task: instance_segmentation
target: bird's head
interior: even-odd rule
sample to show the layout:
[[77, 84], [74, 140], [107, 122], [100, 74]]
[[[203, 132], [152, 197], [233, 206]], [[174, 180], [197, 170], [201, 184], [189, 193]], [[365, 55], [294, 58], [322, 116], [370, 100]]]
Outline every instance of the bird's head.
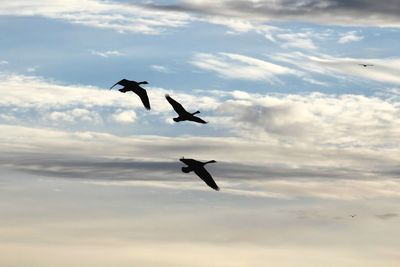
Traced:
[[192, 170], [188, 167], [183, 167], [181, 168], [182, 172], [187, 173], [188, 173]]

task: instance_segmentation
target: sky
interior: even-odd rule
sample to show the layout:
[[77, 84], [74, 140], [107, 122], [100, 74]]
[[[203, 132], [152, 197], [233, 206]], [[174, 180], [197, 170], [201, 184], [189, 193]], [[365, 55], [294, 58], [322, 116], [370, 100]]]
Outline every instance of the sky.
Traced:
[[[400, 231], [400, 55], [398, 51], [400, 36], [400, 7], [397, 0], [301, 0], [164, 0], [160, 1], [100, 0], [0, 0], [0, 248], [0, 265], [13, 267], [130, 266], [149, 267], [162, 266], [225, 267], [260, 266], [285, 267], [334, 266], [365, 267], [399, 267]], [[218, 161], [206, 166], [222, 190], [214, 192], [192, 173], [182, 173], [179, 158], [183, 157]], [[122, 78], [145, 82], [152, 109], [146, 111], [136, 95], [107, 89]], [[188, 122], [175, 123], [172, 119], [176, 115], [164, 97], [168, 93], [192, 112], [198, 110], [208, 124], [200, 125]], [[373, 64], [367, 68], [358, 64]]]

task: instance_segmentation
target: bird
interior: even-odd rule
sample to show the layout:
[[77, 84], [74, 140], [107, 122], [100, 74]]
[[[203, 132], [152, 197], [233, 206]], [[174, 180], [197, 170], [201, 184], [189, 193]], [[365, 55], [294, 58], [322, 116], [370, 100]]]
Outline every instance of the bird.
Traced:
[[373, 64], [359, 64], [359, 65], [364, 67], [375, 66]]
[[167, 94], [166, 93], [165, 97], [170, 104], [178, 115], [178, 117], [172, 119], [176, 122], [185, 121], [191, 121], [199, 123], [206, 124], [207, 122], [200, 118], [193, 115], [200, 113], [200, 111], [195, 111], [197, 112], [191, 113], [187, 112], [183, 106]]
[[215, 160], [211, 160], [206, 162], [202, 162], [192, 159], [186, 159], [183, 157], [179, 160], [188, 166], [186, 167], [182, 167], [182, 172], [187, 173], [194, 171], [195, 174], [205, 182], [208, 186], [217, 191], [221, 190], [220, 189], [210, 174], [205, 168], [204, 166], [209, 163], [216, 163], [216, 161]]
[[151, 110], [149, 99], [146, 90], [139, 85], [144, 84], [148, 84], [148, 82], [146, 81], [139, 82], [122, 79], [111, 87], [110, 86], [110, 91], [114, 86], [119, 85], [123, 86], [123, 88], [119, 89], [120, 92], [125, 93], [129, 91], [131, 91], [137, 94], [140, 98], [144, 106], [147, 110]]
[[352, 215], [348, 215], [353, 218], [356, 217], [356, 214]]

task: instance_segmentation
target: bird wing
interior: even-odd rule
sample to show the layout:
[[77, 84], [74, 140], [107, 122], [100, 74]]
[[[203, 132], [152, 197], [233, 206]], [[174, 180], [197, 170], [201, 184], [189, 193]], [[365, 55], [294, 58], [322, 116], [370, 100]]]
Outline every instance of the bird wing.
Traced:
[[149, 100], [146, 89], [140, 88], [140, 92], [139, 90], [137, 93], [139, 96], [143, 104], [147, 110], [150, 110], [151, 109]]
[[220, 190], [218, 186], [210, 174], [204, 167], [199, 167], [201, 168], [196, 168], [194, 171], [207, 185], [217, 191], [219, 191]]
[[180, 114], [184, 113], [188, 113], [187, 112], [180, 103], [179, 103], [172, 98], [167, 94], [166, 96], [165, 94], [165, 97], [167, 100], [171, 105], [176, 112], [176, 113]]
[[208, 123], [207, 122], [200, 118], [196, 116], [193, 116], [188, 120], [192, 121], [204, 124]]

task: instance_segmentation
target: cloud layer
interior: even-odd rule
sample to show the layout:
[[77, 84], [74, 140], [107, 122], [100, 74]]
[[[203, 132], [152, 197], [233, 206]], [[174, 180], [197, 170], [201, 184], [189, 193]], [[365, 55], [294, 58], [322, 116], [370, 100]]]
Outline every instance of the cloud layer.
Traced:
[[322, 1], [316, 0], [299, 1], [287, 0], [280, 0], [276, 1], [268, 0], [255, 1], [235, 0], [225, 0], [216, 2], [209, 0], [188, 1], [184, 0], [175, 5], [163, 6], [155, 6], [162, 9], [191, 12], [195, 12], [203, 14], [242, 18], [247, 20], [264, 21], [271, 21], [276, 20], [285, 21], [300, 21], [314, 23], [325, 24], [371, 26], [385, 26], [400, 27], [400, 9], [397, 1], [393, 0], [385, 1], [385, 4], [371, 0], [365, 0], [361, 1], [355, 0], [348, 1], [344, 0], [326, 0]]

